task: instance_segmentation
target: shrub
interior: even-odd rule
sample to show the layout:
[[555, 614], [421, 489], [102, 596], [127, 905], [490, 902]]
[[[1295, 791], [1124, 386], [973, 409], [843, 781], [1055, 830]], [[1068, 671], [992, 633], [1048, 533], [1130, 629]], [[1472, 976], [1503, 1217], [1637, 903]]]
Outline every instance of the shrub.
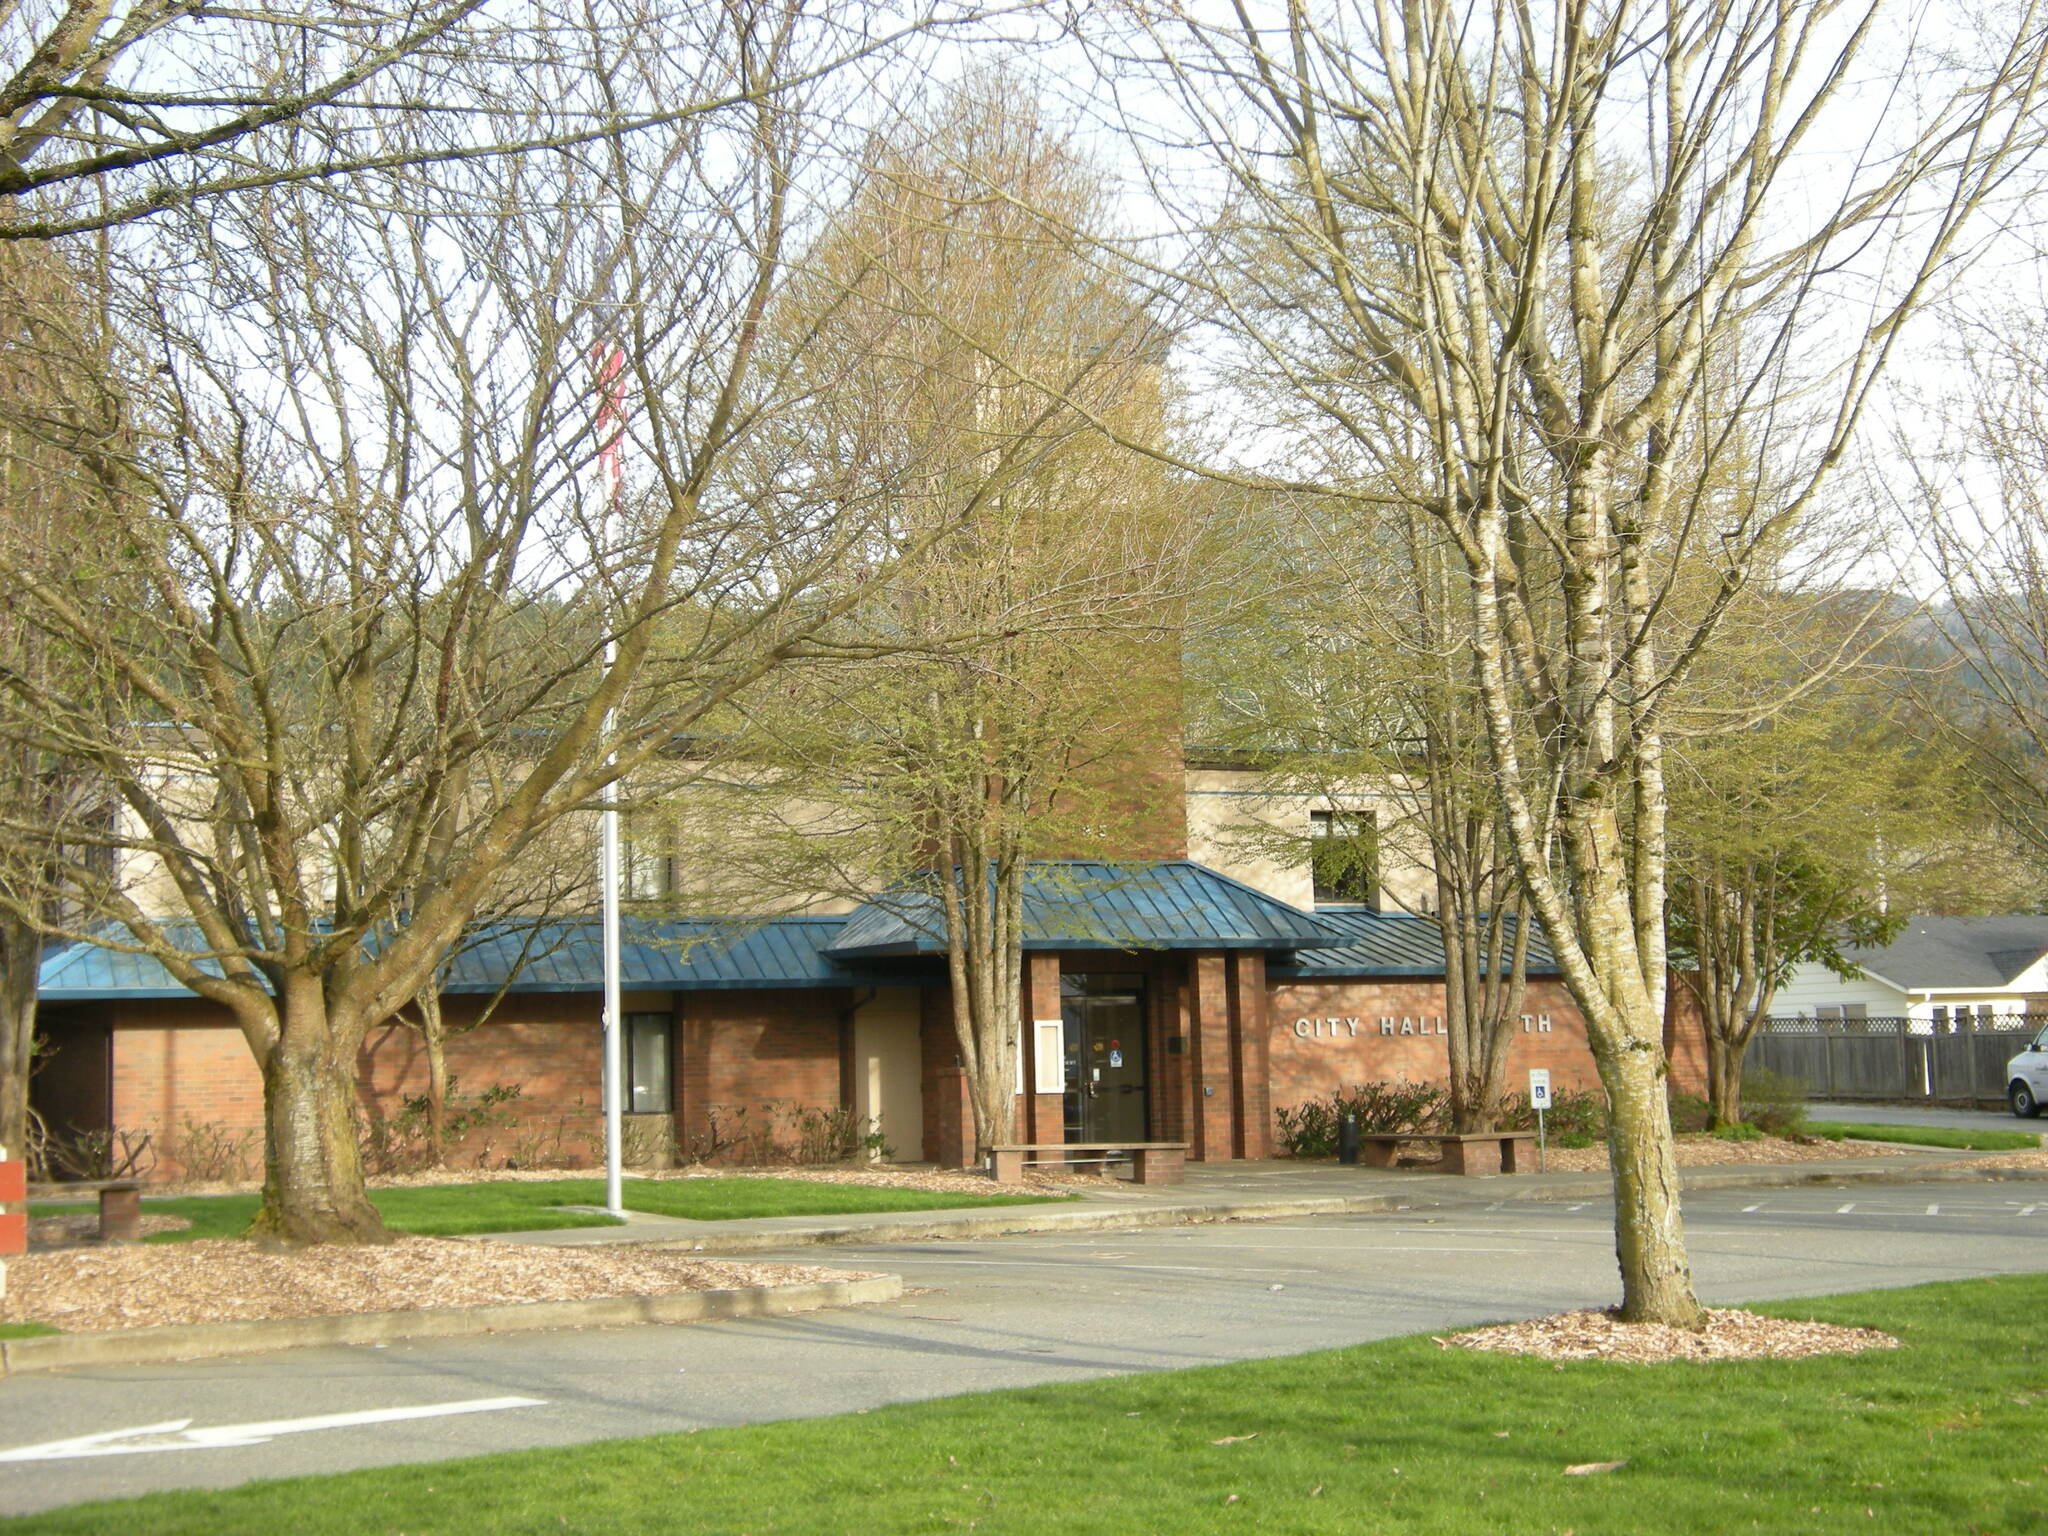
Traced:
[[177, 1165], [180, 1178], [194, 1182], [245, 1182], [255, 1175], [258, 1131], [248, 1126], [236, 1132], [218, 1121], [199, 1122], [189, 1115], [182, 1117], [177, 1130], [164, 1138], [164, 1159]]
[[[579, 1132], [583, 1102], [579, 1097], [572, 1111], [521, 1122], [501, 1165], [509, 1169], [533, 1169], [572, 1166], [584, 1161], [582, 1145], [585, 1139]], [[602, 1157], [603, 1138], [601, 1128], [596, 1138], [600, 1161]]]
[[50, 1170], [61, 1179], [87, 1181], [114, 1179], [146, 1179], [157, 1164], [157, 1151], [150, 1131], [119, 1129], [48, 1133], [43, 1150]]
[[1711, 1129], [1712, 1112], [1708, 1100], [1699, 1095], [1670, 1091], [1668, 1095], [1669, 1112], [1674, 1132], [1678, 1134], [1701, 1134]]
[[726, 1161], [752, 1165], [786, 1164], [813, 1166], [852, 1161], [870, 1152], [891, 1155], [885, 1139], [879, 1131], [868, 1131], [851, 1107], [806, 1105], [793, 1101], [767, 1101], [751, 1107], [759, 1112], [750, 1116], [750, 1106], [710, 1104], [705, 1107], [705, 1131], [691, 1138], [685, 1151], [694, 1162]]
[[1765, 1139], [1767, 1133], [1753, 1123], [1739, 1122], [1720, 1126], [1714, 1129], [1712, 1135], [1718, 1139], [1733, 1142], [1755, 1141]]
[[[1604, 1139], [1607, 1127], [1607, 1105], [1603, 1094], [1596, 1090], [1560, 1089], [1553, 1093], [1551, 1106], [1545, 1112], [1545, 1132], [1550, 1143], [1563, 1147], [1578, 1148], [1594, 1146]], [[1526, 1093], [1514, 1093], [1502, 1099], [1498, 1112], [1498, 1125], [1504, 1130], [1535, 1130], [1537, 1119]]]
[[1807, 1104], [1806, 1088], [1799, 1081], [1762, 1068], [1754, 1068], [1745, 1073], [1743, 1085], [1743, 1120], [1764, 1135], [1791, 1137], [1803, 1135]]
[[1337, 1154], [1338, 1123], [1345, 1114], [1356, 1114], [1361, 1133], [1378, 1134], [1425, 1133], [1440, 1126], [1448, 1103], [1448, 1089], [1435, 1083], [1365, 1083], [1335, 1092], [1327, 1098], [1275, 1109], [1277, 1138], [1285, 1155], [1304, 1158], [1327, 1157]]
[[[428, 1094], [404, 1098], [397, 1113], [386, 1116], [373, 1106], [366, 1107], [359, 1121], [359, 1144], [365, 1170], [373, 1175], [416, 1172], [433, 1165], [439, 1156], [475, 1132], [511, 1128], [519, 1119], [506, 1105], [522, 1096], [523, 1085], [497, 1083], [472, 1096], [461, 1093], [457, 1076], [449, 1075], [443, 1115], [444, 1143], [439, 1149], [433, 1145]], [[488, 1155], [488, 1143], [476, 1152], [479, 1167]]]

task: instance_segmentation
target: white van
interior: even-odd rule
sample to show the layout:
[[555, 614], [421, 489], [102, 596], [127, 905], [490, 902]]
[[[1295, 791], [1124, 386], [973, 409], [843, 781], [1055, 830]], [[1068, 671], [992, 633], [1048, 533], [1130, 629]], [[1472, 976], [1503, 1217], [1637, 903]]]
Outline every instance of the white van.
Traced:
[[2044, 1100], [2048, 1100], [2048, 1028], [2044, 1028], [2026, 1050], [2008, 1060], [2006, 1071], [2008, 1082], [2008, 1102], [2015, 1117], [2031, 1118], [2038, 1114]]

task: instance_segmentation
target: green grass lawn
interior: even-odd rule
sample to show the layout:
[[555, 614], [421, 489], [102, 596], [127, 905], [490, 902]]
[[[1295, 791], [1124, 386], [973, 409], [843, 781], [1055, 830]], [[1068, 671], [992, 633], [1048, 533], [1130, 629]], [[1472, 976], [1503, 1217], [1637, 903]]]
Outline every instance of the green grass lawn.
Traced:
[[[623, 1197], [629, 1210], [703, 1220], [782, 1216], [906, 1211], [1040, 1203], [1068, 1198], [1060, 1196], [952, 1194], [919, 1190], [761, 1178], [704, 1178], [677, 1180], [626, 1180]], [[559, 1209], [566, 1205], [603, 1206], [605, 1188], [601, 1179], [563, 1179], [531, 1182], [497, 1182], [376, 1190], [371, 1197], [392, 1229], [422, 1235], [447, 1236], [620, 1224], [603, 1214]], [[172, 1242], [238, 1235], [247, 1229], [260, 1203], [255, 1194], [147, 1199], [145, 1212], [187, 1217], [190, 1229], [147, 1237], [146, 1242]], [[30, 1210], [35, 1217], [92, 1208], [74, 1204], [36, 1203]]]
[[25, 1338], [47, 1336], [60, 1332], [54, 1326], [38, 1322], [11, 1322], [0, 1324], [0, 1339]]
[[[165, 1536], [493, 1533], [929, 1533], [973, 1530], [993, 1536], [1177, 1536], [1184, 1532], [1389, 1533], [1418, 1536], [1575, 1531], [1590, 1536], [1644, 1533], [2010, 1532], [2048, 1528], [2048, 1330], [2048, 1277], [2026, 1276], [1851, 1295], [1759, 1309], [1884, 1328], [1903, 1338], [1901, 1351], [1793, 1362], [1639, 1366], [1545, 1362], [1441, 1350], [1425, 1336], [1306, 1356], [903, 1405], [857, 1414], [99, 1503], [0, 1525], [52, 1533], [134, 1530]], [[1569, 1464], [1625, 1461], [1605, 1475], [1564, 1477]]]
[[1968, 1130], [1957, 1128], [1823, 1121], [1807, 1121], [1802, 1129], [1809, 1134], [1832, 1140], [1853, 1139], [1887, 1142], [1929, 1147], [1987, 1151], [2038, 1150], [2041, 1144], [2038, 1133], [1999, 1129]]

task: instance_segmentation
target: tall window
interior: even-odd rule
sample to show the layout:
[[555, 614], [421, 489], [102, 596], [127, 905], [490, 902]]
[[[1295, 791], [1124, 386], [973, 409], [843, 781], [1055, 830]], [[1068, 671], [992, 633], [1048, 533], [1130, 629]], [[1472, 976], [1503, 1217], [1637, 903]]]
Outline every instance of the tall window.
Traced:
[[1321, 810], [1310, 814], [1311, 854], [1314, 901], [1317, 906], [1369, 906], [1375, 903], [1379, 878], [1379, 867], [1376, 825], [1370, 812]]
[[625, 1082], [627, 1111], [636, 1114], [670, 1113], [673, 1108], [670, 1083], [670, 1041], [673, 1016], [667, 1013], [630, 1013], [625, 1016], [626, 1036], [624, 1043], [626, 1062]]

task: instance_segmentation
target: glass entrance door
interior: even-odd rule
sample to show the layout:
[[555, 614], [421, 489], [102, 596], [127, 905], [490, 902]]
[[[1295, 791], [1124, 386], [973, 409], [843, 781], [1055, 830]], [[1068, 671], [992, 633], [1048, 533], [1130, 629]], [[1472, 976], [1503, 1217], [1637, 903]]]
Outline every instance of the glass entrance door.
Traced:
[[1080, 973], [1061, 976], [1066, 1073], [1065, 1126], [1067, 1140], [1074, 1142], [1140, 1141], [1147, 1140], [1147, 1088], [1143, 975], [1134, 973]]

